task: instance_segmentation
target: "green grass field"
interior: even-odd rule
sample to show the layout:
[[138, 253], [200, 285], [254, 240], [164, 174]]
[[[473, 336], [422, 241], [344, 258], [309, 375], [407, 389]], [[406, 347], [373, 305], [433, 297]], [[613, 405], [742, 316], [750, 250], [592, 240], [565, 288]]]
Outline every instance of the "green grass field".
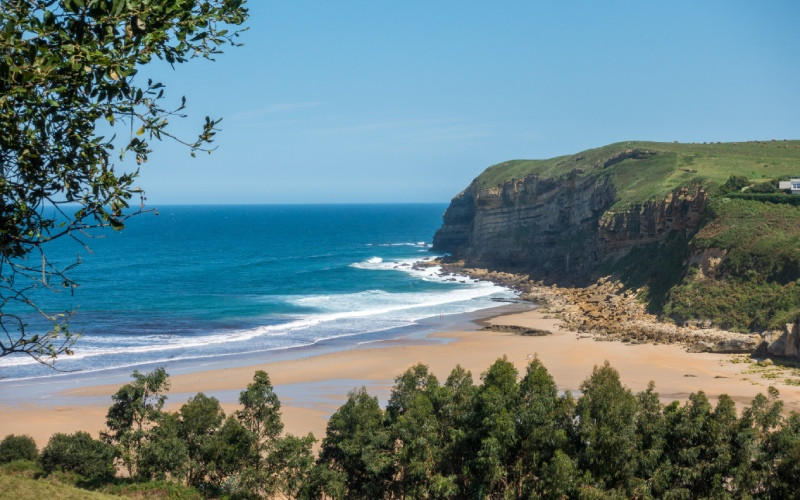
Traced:
[[99, 500], [103, 499], [152, 498], [183, 500], [197, 500], [204, 497], [194, 489], [175, 482], [156, 481], [137, 483], [120, 477], [111, 482], [96, 485], [97, 489], [88, 489], [82, 484], [78, 475], [66, 473], [56, 473], [45, 476], [35, 462], [17, 461], [0, 465], [0, 499], [29, 500]]
[[[800, 141], [796, 140], [729, 143], [689, 144], [632, 141], [617, 143], [571, 155], [542, 160], [512, 160], [489, 167], [475, 180], [479, 188], [499, 186], [513, 178], [520, 179], [532, 174], [561, 179], [577, 169], [582, 176], [608, 177], [617, 186], [618, 201], [610, 210], [619, 211], [636, 204], [663, 197], [676, 188], [694, 183], [700, 183], [711, 188], [722, 185], [732, 175], [746, 177], [752, 182], [791, 176], [800, 176]], [[615, 158], [629, 150], [638, 151], [638, 156], [615, 162]]]

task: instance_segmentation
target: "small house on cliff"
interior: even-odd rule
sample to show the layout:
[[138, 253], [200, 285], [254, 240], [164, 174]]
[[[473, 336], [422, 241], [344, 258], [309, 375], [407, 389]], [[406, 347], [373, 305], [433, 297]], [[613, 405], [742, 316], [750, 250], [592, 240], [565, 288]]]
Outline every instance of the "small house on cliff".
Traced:
[[787, 181], [779, 181], [779, 189], [784, 190], [790, 190], [792, 195], [800, 194], [800, 178], [794, 178]]

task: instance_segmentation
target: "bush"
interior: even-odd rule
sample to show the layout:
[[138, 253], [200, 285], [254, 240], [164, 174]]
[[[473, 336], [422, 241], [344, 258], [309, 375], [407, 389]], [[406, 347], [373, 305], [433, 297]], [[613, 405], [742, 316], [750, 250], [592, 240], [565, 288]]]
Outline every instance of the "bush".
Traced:
[[759, 182], [755, 183], [749, 186], [747, 191], [751, 193], [780, 193], [781, 191], [779, 188], [778, 182], [770, 180], [771, 181]]
[[744, 187], [748, 186], [749, 182], [748, 177], [741, 176], [731, 175], [725, 183], [721, 186], [720, 191], [721, 194], [740, 192]]
[[32, 437], [25, 435], [16, 436], [12, 434], [5, 437], [0, 444], [0, 463], [6, 463], [18, 460], [28, 460], [35, 461], [38, 457], [38, 449], [35, 442]]
[[105, 479], [113, 477], [115, 473], [114, 462], [114, 448], [107, 444], [92, 438], [88, 433], [79, 431], [71, 435], [59, 433], [53, 435], [47, 445], [42, 451], [40, 458], [40, 462], [45, 473], [49, 474], [55, 471], [72, 472], [78, 474], [87, 480]]
[[743, 192], [743, 193], [736, 192], [725, 194], [728, 198], [745, 200], [771, 203], [776, 204], [786, 204], [796, 206], [800, 206], [800, 196], [781, 193], [780, 192], [774, 193]]

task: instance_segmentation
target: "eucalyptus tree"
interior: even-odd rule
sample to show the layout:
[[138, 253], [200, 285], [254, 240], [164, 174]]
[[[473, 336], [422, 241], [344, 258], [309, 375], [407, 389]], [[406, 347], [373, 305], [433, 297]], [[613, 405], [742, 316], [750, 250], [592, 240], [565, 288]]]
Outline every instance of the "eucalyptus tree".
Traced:
[[255, 447], [252, 451], [253, 466], [257, 469], [261, 468], [261, 463], [264, 456], [269, 450], [271, 443], [277, 439], [283, 430], [283, 425], [280, 412], [281, 406], [280, 400], [275, 392], [268, 374], [262, 370], [258, 370], [254, 374], [253, 382], [249, 384], [246, 389], [240, 393], [239, 400], [242, 408], [236, 412], [236, 417], [245, 428], [253, 434]]
[[[529, 364], [523, 377], [519, 384], [519, 399], [516, 422], [517, 445], [513, 461], [509, 466], [511, 477], [509, 487], [513, 489], [517, 498], [524, 498], [545, 493], [553, 488], [555, 484], [546, 484], [543, 478], [551, 474], [550, 478], [570, 475], [574, 463], [569, 462], [569, 433], [574, 415], [574, 402], [569, 392], [560, 397], [555, 381], [538, 358], [534, 358]], [[562, 453], [556, 456], [557, 451]]]
[[472, 453], [467, 465], [470, 471], [469, 494], [481, 498], [494, 495], [503, 491], [513, 491], [513, 472], [511, 466], [515, 460], [519, 442], [517, 431], [517, 423], [519, 416], [519, 386], [517, 382], [518, 371], [505, 356], [491, 365], [482, 375], [482, 385], [478, 387], [474, 399], [470, 421], [470, 443]]
[[441, 497], [454, 497], [459, 492], [466, 494], [471, 475], [468, 466], [469, 461], [472, 457], [472, 445], [470, 441], [472, 437], [471, 426], [472, 411], [475, 395], [478, 389], [474, 384], [471, 372], [458, 365], [452, 371], [440, 389], [437, 408], [442, 447], [442, 457], [439, 467], [441, 479], [438, 483], [438, 488], [448, 493]]
[[142, 374], [135, 369], [132, 374], [133, 382], [123, 385], [112, 397], [113, 403], [107, 413], [106, 419], [107, 431], [102, 433], [104, 440], [117, 448], [119, 457], [131, 476], [136, 476], [139, 472], [141, 449], [152, 436], [151, 431], [163, 415], [163, 407], [167, 398], [166, 393], [169, 387], [169, 377], [164, 368], [160, 367], [147, 374]]
[[[197, 57], [211, 59], [226, 45], [237, 45], [238, 28], [248, 17], [243, 0], [4, 0], [0, 5], [0, 356], [17, 353], [29, 355], [41, 362], [51, 364], [59, 354], [69, 354], [76, 338], [69, 328], [69, 312], [59, 316], [36, 302], [35, 289], [72, 290], [78, 285], [69, 276], [70, 265], [59, 264], [45, 252], [47, 242], [64, 237], [82, 241], [83, 231], [93, 228], [123, 228], [126, 218], [142, 209], [145, 196], [135, 184], [139, 167], [149, 159], [153, 142], [171, 138], [185, 145], [192, 156], [199, 151], [210, 151], [219, 120], [206, 117], [196, 138], [187, 140], [175, 136], [169, 121], [184, 116], [185, 97], [167, 105], [164, 84], [141, 76], [140, 70], [161, 59], [174, 67]], [[26, 317], [41, 314], [52, 327], [39, 333], [29, 331]]]
[[393, 448], [389, 432], [385, 424], [384, 412], [379, 405], [377, 398], [370, 396], [363, 386], [350, 392], [347, 401], [330, 417], [319, 454], [317, 472], [319, 484], [317, 493], [336, 498], [382, 498], [389, 487], [393, 477]]
[[249, 484], [251, 488], [263, 490], [267, 493], [271, 493], [281, 479], [278, 475], [278, 471], [273, 468], [274, 463], [267, 460], [274, 449], [283, 429], [280, 410], [281, 406], [280, 400], [275, 392], [268, 374], [262, 370], [257, 370], [254, 375], [253, 382], [249, 384], [246, 389], [240, 393], [239, 400], [242, 408], [236, 411], [236, 417], [240, 423], [252, 436], [251, 445], [246, 456], [248, 470], [244, 481]]
[[631, 391], [621, 384], [618, 372], [606, 361], [604, 365], [595, 367], [590, 377], [582, 383], [580, 388], [582, 393], [576, 404], [575, 413], [577, 417], [576, 435], [577, 439], [576, 446], [581, 467], [590, 473], [595, 485], [601, 489], [625, 491], [630, 485], [636, 471], [636, 417], [638, 410], [638, 401]]
[[392, 488], [399, 498], [424, 498], [441, 489], [444, 482], [438, 470], [442, 457], [442, 436], [436, 409], [439, 404], [440, 386], [435, 376], [429, 372], [427, 365], [419, 364], [410, 368], [402, 375], [397, 377], [387, 407], [386, 412], [391, 438], [394, 443], [395, 470]]
[[796, 479], [800, 476], [800, 414], [793, 412], [783, 423], [780, 428], [769, 434], [765, 443], [766, 455], [768, 459], [766, 464], [770, 467], [770, 479], [764, 485], [766, 491], [764, 496], [770, 498], [790, 498], [797, 493]]

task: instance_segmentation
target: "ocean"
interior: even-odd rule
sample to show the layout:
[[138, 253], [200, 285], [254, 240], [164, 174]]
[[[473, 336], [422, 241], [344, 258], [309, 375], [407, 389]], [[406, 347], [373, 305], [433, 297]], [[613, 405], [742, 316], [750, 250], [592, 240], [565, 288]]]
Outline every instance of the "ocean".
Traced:
[[[55, 366], [61, 371], [83, 373], [178, 361], [259, 353], [289, 352], [336, 341], [340, 349], [410, 333], [422, 320], [466, 313], [497, 306], [499, 301], [514, 299], [514, 292], [493, 284], [440, 274], [438, 267], [414, 269], [414, 262], [431, 259], [430, 242], [447, 204], [401, 204], [393, 205], [330, 205], [164, 206], [129, 219], [123, 231], [108, 230], [82, 238], [88, 249], [66, 237], [45, 247], [48, 256], [65, 264], [82, 261], [69, 275], [80, 285], [73, 293], [38, 293], [38, 304], [50, 314], [74, 309], [70, 329], [82, 332], [71, 356], [61, 356]], [[0, 357], [0, 381], [56, 376], [63, 374], [23, 356]], [[35, 332], [47, 327], [37, 316], [28, 316], [29, 328]]]

